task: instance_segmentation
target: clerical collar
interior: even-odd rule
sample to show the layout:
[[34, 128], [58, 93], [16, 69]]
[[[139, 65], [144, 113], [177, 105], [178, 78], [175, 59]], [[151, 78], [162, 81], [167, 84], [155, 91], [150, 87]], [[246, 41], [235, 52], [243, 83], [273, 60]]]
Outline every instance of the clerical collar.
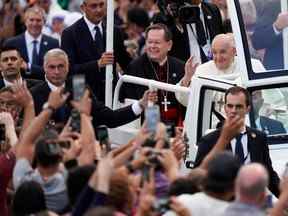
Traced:
[[[56, 91], [59, 87], [51, 83], [46, 77], [45, 75], [45, 79], [48, 85], [48, 87], [49, 87], [51, 91]], [[65, 83], [64, 82], [61, 86], [61, 87], [65, 87]]]
[[6, 87], [11, 86], [12, 86], [17, 82], [21, 84], [22, 84], [22, 80], [23, 82], [22, 77], [18, 78], [20, 79], [14, 80], [14, 82], [11, 82], [7, 80], [4, 78], [3, 79], [4, 83]]
[[166, 65], [165, 64], [167, 61], [168, 57], [166, 56], [164, 60], [163, 59], [160, 63], [156, 61], [155, 61], [152, 59], [148, 57], [151, 61], [152, 63], [160, 66]]

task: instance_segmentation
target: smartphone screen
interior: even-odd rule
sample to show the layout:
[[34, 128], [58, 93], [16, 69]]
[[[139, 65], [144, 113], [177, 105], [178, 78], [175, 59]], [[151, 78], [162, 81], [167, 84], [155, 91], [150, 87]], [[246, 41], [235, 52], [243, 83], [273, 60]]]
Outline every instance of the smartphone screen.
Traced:
[[73, 99], [76, 100], [80, 100], [82, 97], [84, 93], [85, 89], [85, 76], [81, 74], [76, 74], [78, 75], [74, 75], [72, 79], [73, 91]]
[[146, 125], [148, 131], [151, 132], [155, 133], [157, 128], [157, 124], [160, 120], [160, 115], [159, 106], [157, 105], [152, 105], [154, 106], [147, 107], [145, 111], [145, 115]]
[[108, 130], [107, 126], [103, 125], [102, 125], [96, 128], [96, 137], [100, 143], [100, 145], [105, 145], [107, 151], [110, 151], [110, 147], [109, 138]]

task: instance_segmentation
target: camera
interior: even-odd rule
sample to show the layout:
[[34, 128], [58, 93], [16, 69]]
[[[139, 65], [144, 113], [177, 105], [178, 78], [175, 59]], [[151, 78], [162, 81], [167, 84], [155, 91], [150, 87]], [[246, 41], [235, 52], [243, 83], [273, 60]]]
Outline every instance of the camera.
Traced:
[[156, 200], [153, 204], [153, 210], [160, 214], [161, 215], [165, 213], [169, 210], [170, 210], [170, 202], [169, 198], [163, 198]]
[[200, 8], [196, 5], [192, 5], [189, 0], [159, 0], [157, 1], [158, 7], [159, 7], [162, 14], [164, 13], [164, 16], [170, 13], [167, 11], [168, 5], [171, 12], [170, 14], [175, 18], [179, 18], [180, 23], [188, 24], [197, 22], [200, 18]]

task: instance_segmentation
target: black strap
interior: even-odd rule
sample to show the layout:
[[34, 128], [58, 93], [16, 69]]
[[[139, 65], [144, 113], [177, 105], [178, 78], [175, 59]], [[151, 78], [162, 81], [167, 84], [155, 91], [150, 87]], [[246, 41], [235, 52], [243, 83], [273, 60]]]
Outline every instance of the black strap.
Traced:
[[196, 25], [196, 29], [197, 39], [199, 46], [204, 47], [202, 46], [206, 45], [207, 41], [206, 34], [203, 24], [201, 20], [199, 20], [194, 24]]

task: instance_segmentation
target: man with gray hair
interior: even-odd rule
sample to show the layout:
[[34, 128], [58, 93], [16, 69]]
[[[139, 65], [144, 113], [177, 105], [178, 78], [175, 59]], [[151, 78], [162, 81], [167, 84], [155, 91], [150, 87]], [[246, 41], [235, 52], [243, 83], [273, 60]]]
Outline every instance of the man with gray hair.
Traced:
[[240, 170], [238, 174], [236, 179], [235, 190], [236, 200], [228, 206], [223, 215], [236, 216], [244, 216], [248, 215], [259, 216], [263, 216], [267, 214], [261, 209], [266, 199], [266, 189], [268, 185], [269, 179], [268, 174], [264, 166], [258, 163], [251, 163], [251, 164], [243, 166]]
[[[70, 115], [72, 107], [69, 104], [71, 98], [68, 99], [67, 103], [60, 107], [51, 107], [51, 104], [47, 104], [48, 98], [51, 91], [55, 91], [60, 88], [64, 87], [68, 91], [72, 91], [72, 80], [67, 78], [69, 70], [69, 61], [66, 52], [58, 48], [47, 51], [44, 57], [44, 63], [43, 67], [45, 72], [45, 81], [31, 89], [31, 93], [34, 100], [35, 112], [37, 115], [44, 109], [50, 108], [53, 112], [53, 115], [51, 119], [58, 123], [64, 124], [68, 119]], [[130, 122], [138, 118], [141, 113], [147, 105], [148, 99], [152, 99], [156, 97], [155, 93], [150, 93], [146, 91], [141, 99], [129, 106], [125, 107], [115, 110], [105, 107], [103, 103], [99, 102], [98, 98], [93, 95], [93, 93], [91, 97], [92, 101], [92, 106], [93, 126], [96, 127], [100, 125], [106, 125], [111, 128], [120, 126]]]
[[[189, 58], [185, 65], [185, 74], [181, 81], [179, 85], [187, 87], [191, 86], [191, 80], [193, 76], [211, 76], [232, 75], [231, 78], [235, 79], [238, 76], [234, 76], [240, 73], [240, 64], [239, 59], [236, 55], [236, 50], [234, 38], [232, 32], [227, 34], [220, 34], [216, 36], [213, 40], [212, 45], [212, 54], [213, 59], [205, 63], [198, 66], [198, 64], [193, 57]], [[265, 69], [260, 61], [256, 59], [251, 59], [252, 67], [254, 71], [265, 71]], [[187, 94], [180, 93], [176, 93], [176, 97], [181, 104], [187, 107], [188, 101]], [[225, 76], [226, 79], [229, 76]]]

